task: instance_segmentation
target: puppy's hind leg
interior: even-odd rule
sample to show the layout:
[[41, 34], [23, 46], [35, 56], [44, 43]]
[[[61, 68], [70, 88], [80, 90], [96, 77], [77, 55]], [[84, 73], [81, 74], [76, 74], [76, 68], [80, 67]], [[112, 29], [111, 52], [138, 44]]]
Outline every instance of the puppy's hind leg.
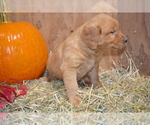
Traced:
[[93, 84], [93, 88], [97, 88], [102, 87], [102, 85], [100, 81], [99, 80], [99, 74], [98, 76], [99, 70], [99, 65], [98, 61], [90, 72], [89, 70], [88, 76], [90, 80], [91, 84], [92, 86]]
[[46, 70], [43, 76], [39, 78], [39, 81], [42, 82], [48, 82], [47, 75], [47, 70]]
[[48, 69], [47, 74], [47, 81], [50, 82], [56, 79], [55, 75], [52, 73], [50, 69]]
[[39, 80], [41, 82], [51, 82], [51, 81], [56, 79], [53, 74], [49, 71], [47, 70], [45, 74], [44, 73], [43, 77], [40, 77]]

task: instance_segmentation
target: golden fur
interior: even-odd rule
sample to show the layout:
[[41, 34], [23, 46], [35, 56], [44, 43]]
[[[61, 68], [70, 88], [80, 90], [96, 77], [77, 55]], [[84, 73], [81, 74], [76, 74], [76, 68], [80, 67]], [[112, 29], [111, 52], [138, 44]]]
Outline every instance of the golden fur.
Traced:
[[101, 83], [100, 83], [98, 75], [99, 65], [103, 51], [109, 48], [113, 48], [120, 49], [124, 47], [127, 41], [126, 37], [122, 34], [119, 28], [119, 24], [118, 21], [107, 15], [103, 14], [99, 14], [80, 27], [75, 30], [66, 40], [61, 43], [49, 57], [47, 65], [48, 75], [48, 79], [51, 80], [56, 77], [64, 81], [64, 83], [69, 101], [74, 104], [79, 104], [81, 100], [79, 96], [77, 94], [78, 88], [78, 84], [77, 82], [82, 79], [86, 82], [91, 84], [94, 87], [101, 87]]

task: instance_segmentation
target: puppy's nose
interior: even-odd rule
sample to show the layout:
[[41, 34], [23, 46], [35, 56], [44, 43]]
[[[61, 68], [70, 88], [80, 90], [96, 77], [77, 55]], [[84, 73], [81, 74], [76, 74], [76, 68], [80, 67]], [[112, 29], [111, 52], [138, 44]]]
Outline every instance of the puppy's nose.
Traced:
[[127, 43], [128, 39], [126, 38], [122, 40], [124, 41], [122, 42]]

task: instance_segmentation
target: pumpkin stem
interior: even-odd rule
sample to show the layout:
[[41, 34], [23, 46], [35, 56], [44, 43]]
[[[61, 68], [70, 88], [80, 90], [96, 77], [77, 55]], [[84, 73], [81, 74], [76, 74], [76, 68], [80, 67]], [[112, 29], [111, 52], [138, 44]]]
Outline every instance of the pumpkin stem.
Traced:
[[0, 24], [12, 22], [11, 21], [9, 17], [7, 12], [9, 11], [8, 7], [7, 0], [1, 0], [0, 3]]

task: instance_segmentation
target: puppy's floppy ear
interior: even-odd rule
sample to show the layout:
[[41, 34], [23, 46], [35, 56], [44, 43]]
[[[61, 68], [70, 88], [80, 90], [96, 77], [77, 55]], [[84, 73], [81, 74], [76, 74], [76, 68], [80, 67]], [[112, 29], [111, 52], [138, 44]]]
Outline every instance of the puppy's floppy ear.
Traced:
[[83, 41], [89, 48], [93, 49], [97, 49], [98, 45], [98, 42], [100, 38], [99, 39], [100, 32], [101, 32], [99, 27], [94, 25], [89, 24], [88, 26], [88, 24], [84, 26], [81, 34], [81, 37]]

